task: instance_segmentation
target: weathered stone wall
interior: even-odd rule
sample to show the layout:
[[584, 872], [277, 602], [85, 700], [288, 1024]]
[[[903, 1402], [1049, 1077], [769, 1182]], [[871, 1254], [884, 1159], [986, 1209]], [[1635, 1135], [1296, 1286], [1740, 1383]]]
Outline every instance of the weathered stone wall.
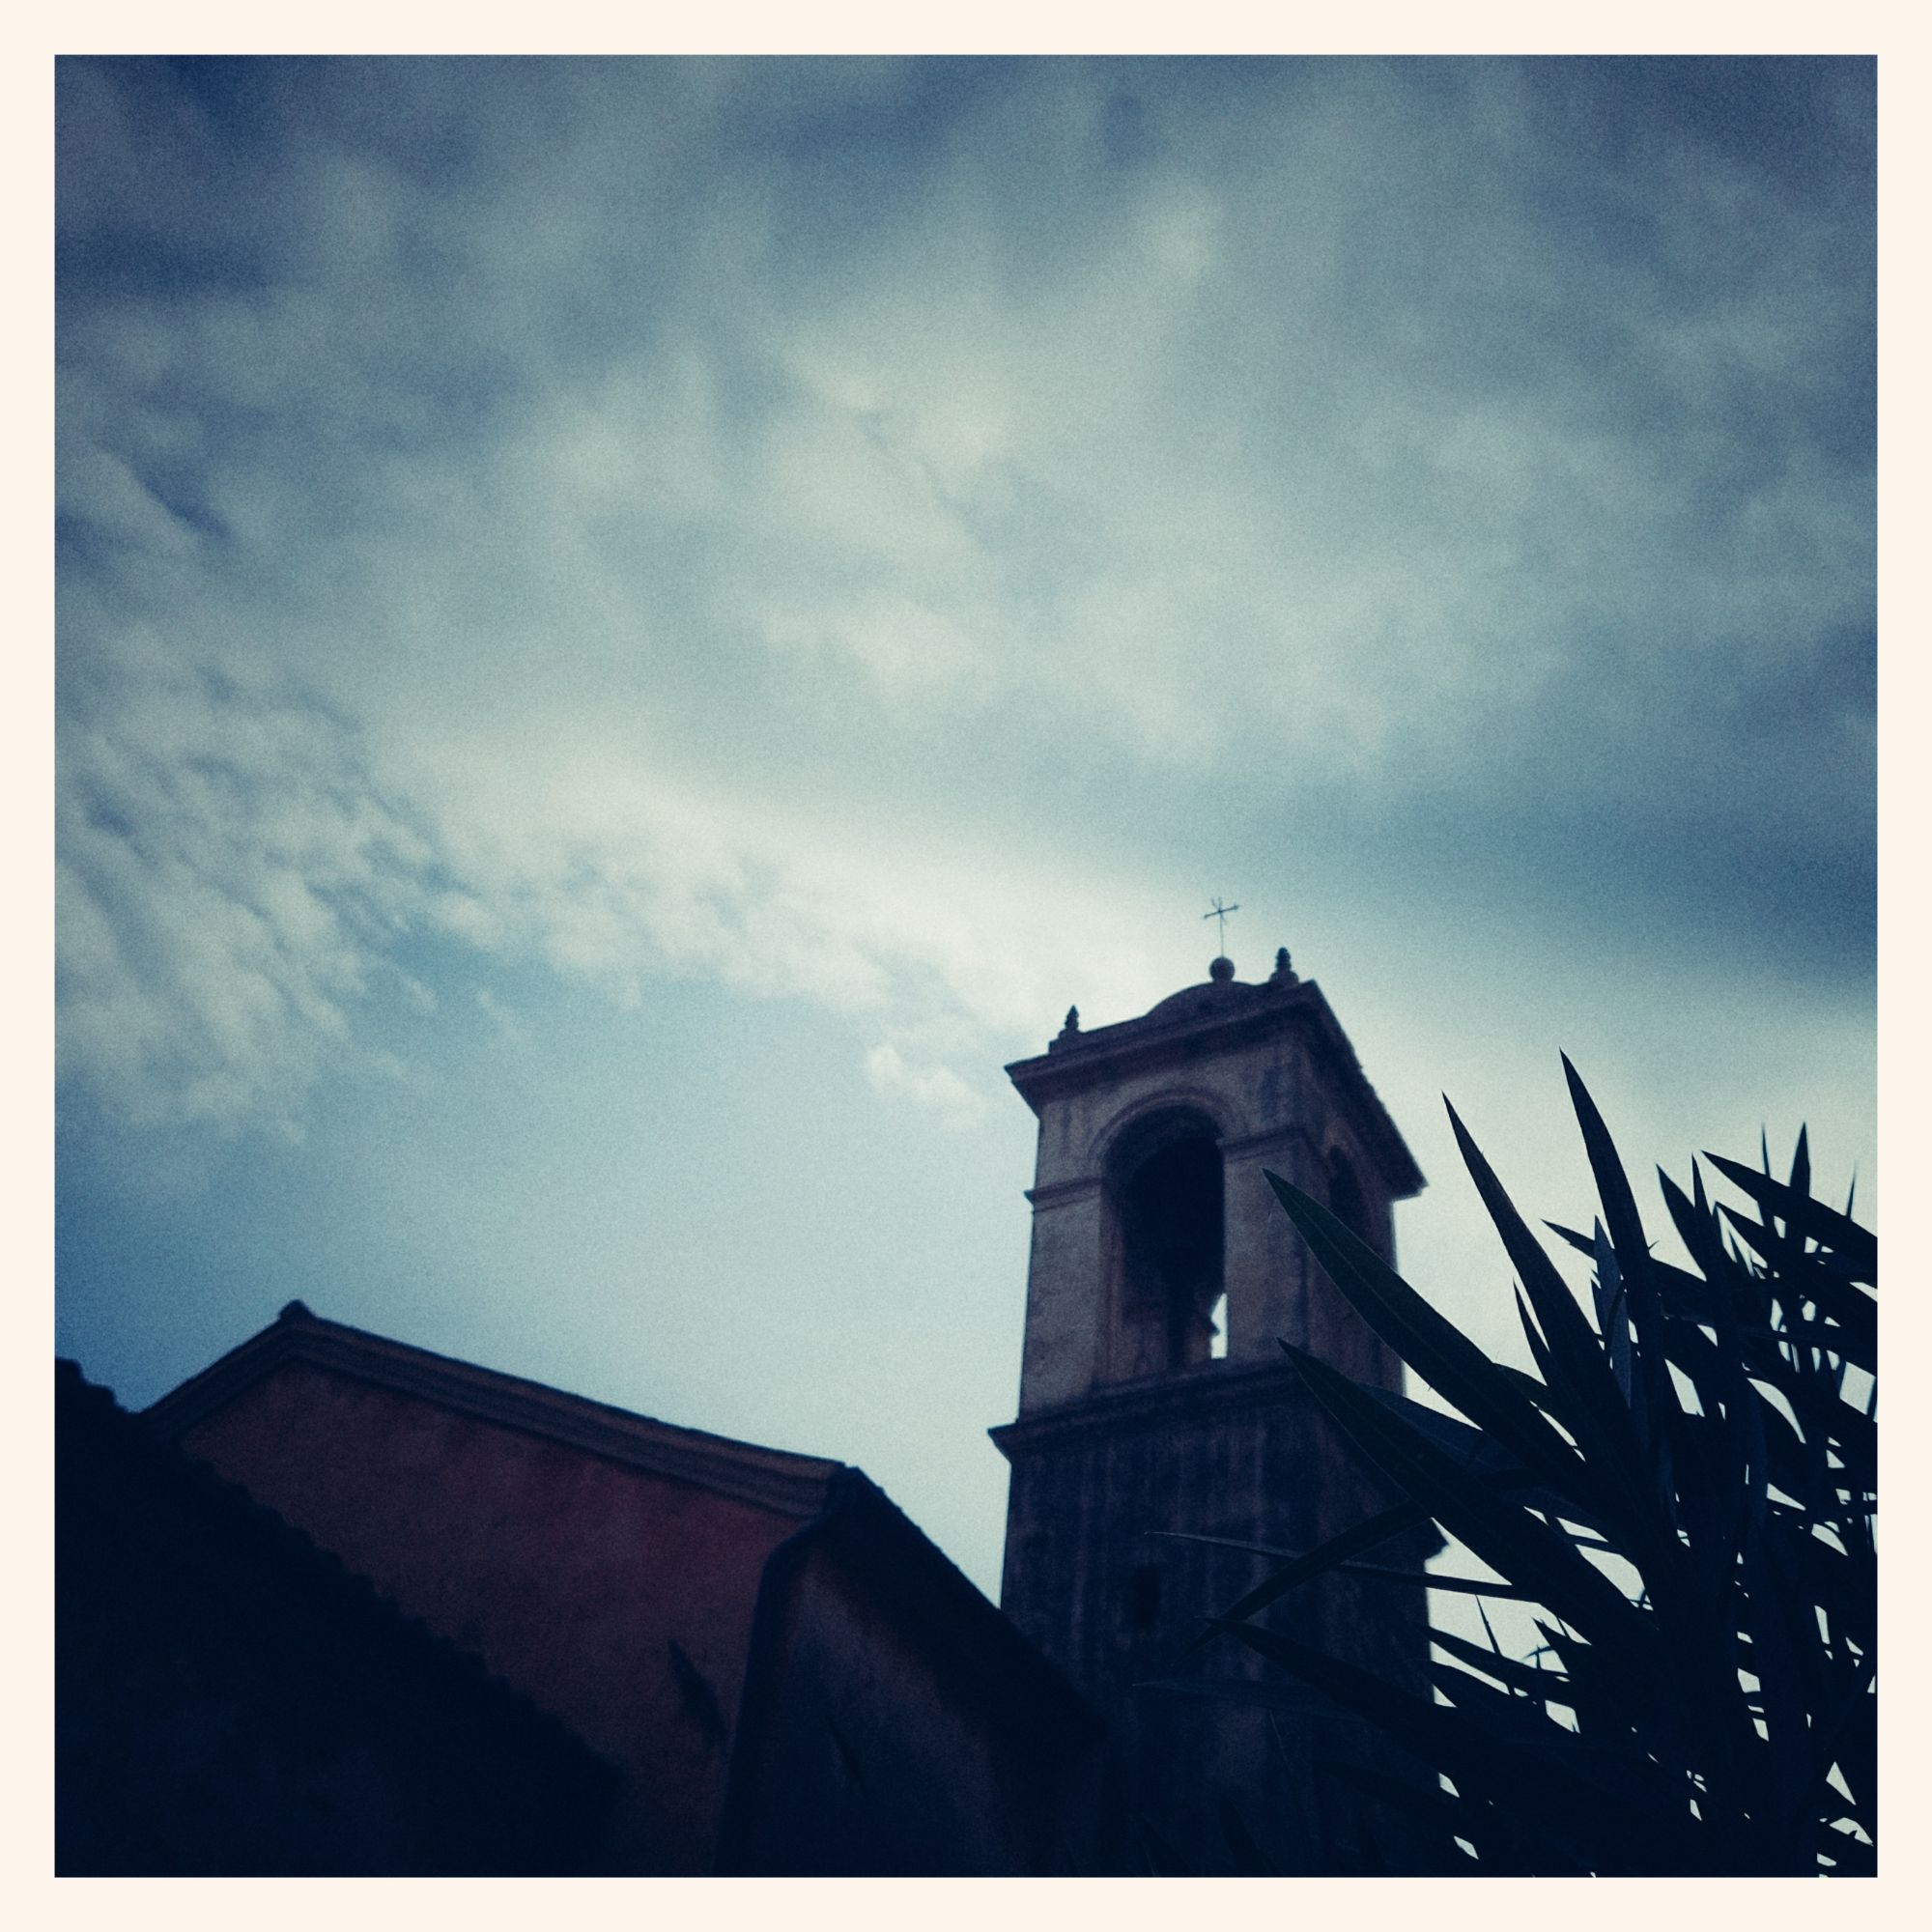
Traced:
[[[1291, 1367], [1213, 1365], [1112, 1391], [994, 1433], [1012, 1466], [1003, 1607], [1017, 1626], [1109, 1713], [1123, 1758], [1134, 1767], [1133, 1804], [1182, 1859], [1227, 1869], [1220, 1802], [1231, 1799], [1283, 1861], [1299, 1869], [1349, 1869], [1360, 1854], [1358, 1806], [1319, 1787], [1312, 1769], [1317, 1756], [1356, 1753], [1350, 1724], [1277, 1715], [1286, 1762], [1264, 1712], [1135, 1687], [1173, 1675], [1290, 1682], [1232, 1638], [1218, 1638], [1183, 1661], [1205, 1619], [1225, 1609], [1267, 1572], [1265, 1559], [1149, 1533], [1168, 1529], [1303, 1549], [1359, 1520], [1387, 1500], [1307, 1397]], [[1424, 1647], [1392, 1636], [1388, 1622], [1416, 1631], [1424, 1611], [1421, 1590], [1336, 1577], [1285, 1599], [1269, 1621], [1332, 1654], [1378, 1663]], [[1424, 1547], [1415, 1537], [1381, 1552], [1383, 1560], [1419, 1568]]]
[[[994, 1434], [1012, 1467], [1003, 1605], [1013, 1622], [1106, 1710], [1134, 1780], [1134, 1804], [1178, 1864], [1229, 1869], [1221, 1805], [1232, 1802], [1288, 1869], [1347, 1870], [1386, 1861], [1364, 1837], [1365, 1809], [1316, 1776], [1317, 1758], [1360, 1754], [1346, 1720], [1289, 1717], [1135, 1687], [1167, 1675], [1264, 1678], [1268, 1667], [1227, 1637], [1181, 1661], [1206, 1619], [1227, 1608], [1265, 1573], [1265, 1557], [1149, 1535], [1168, 1529], [1301, 1551], [1364, 1519], [1386, 1500], [1281, 1354], [1281, 1341], [1308, 1350], [1357, 1379], [1400, 1388], [1402, 1367], [1318, 1267], [1265, 1178], [1270, 1170], [1343, 1215], [1385, 1261], [1393, 1263], [1392, 1203], [1422, 1180], [1316, 986], [1295, 980], [1283, 954], [1265, 985], [1240, 985], [1221, 959], [1208, 983], [1175, 995], [1139, 1019], [1083, 1034], [1072, 1020], [1044, 1055], [1008, 1069], [1040, 1122], [1019, 1421]], [[1156, 1374], [1126, 1305], [1127, 1249], [1115, 1190], [1161, 1136], [1162, 1116], [1175, 1131], [1212, 1137], [1219, 1158], [1226, 1358], [1179, 1366], [1172, 1350]], [[1284, 1601], [1271, 1616], [1282, 1628], [1342, 1658], [1421, 1666], [1424, 1592], [1412, 1585], [1331, 1577]], [[1418, 1570], [1429, 1546], [1421, 1534], [1382, 1553]], [[1186, 1225], [1185, 1201], [1167, 1209]]]
[[749, 1717], [736, 1804], [742, 1828], [727, 1842], [724, 1869], [736, 1874], [782, 1876], [1059, 1876], [1091, 1869], [1100, 1747], [1091, 1721], [1070, 1724], [1048, 1700], [1014, 1694], [990, 1673], [981, 1638], [949, 1642], [944, 1613], [928, 1602], [908, 1607], [840, 1554], [836, 1537], [816, 1540], [767, 1604], [769, 1653], [762, 1661], [768, 1701]]
[[1347, 1153], [1364, 1194], [1365, 1235], [1386, 1259], [1394, 1259], [1390, 1194], [1351, 1123], [1345, 1098], [1324, 1080], [1298, 1027], [1286, 1023], [1268, 1037], [1186, 1041], [1183, 1058], [1125, 1068], [1117, 1079], [1061, 1088], [1041, 1096], [1020, 1409], [1026, 1415], [1076, 1398], [1115, 1378], [1119, 1263], [1106, 1173], [1108, 1154], [1122, 1135], [1153, 1115], [1183, 1107], [1205, 1116], [1217, 1128], [1222, 1164], [1229, 1362], [1278, 1360], [1281, 1338], [1312, 1350], [1354, 1376], [1398, 1387], [1400, 1367], [1316, 1268], [1264, 1177], [1270, 1169], [1321, 1201], [1328, 1197], [1328, 1153], [1338, 1147]]

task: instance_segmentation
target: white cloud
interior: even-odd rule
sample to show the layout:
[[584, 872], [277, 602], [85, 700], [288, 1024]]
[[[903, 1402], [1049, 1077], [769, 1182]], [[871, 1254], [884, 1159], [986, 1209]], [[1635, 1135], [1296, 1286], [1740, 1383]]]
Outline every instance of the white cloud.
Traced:
[[350, 1013], [398, 928], [424, 848], [401, 818], [357, 779], [353, 735], [310, 708], [220, 687], [210, 668], [135, 632], [103, 698], [62, 728], [57, 772], [61, 876], [56, 910], [61, 974], [60, 1073], [89, 1086], [134, 1122], [230, 1121], [252, 1112], [287, 1123], [298, 1117], [301, 1093], [327, 1053], [349, 1052]]
[[487, 988], [477, 988], [475, 994], [475, 1001], [478, 1008], [486, 1016], [499, 1038], [512, 1048], [520, 1052], [527, 1050], [532, 1042], [528, 1029], [518, 1016]]
[[765, 606], [751, 618], [763, 639], [781, 650], [841, 654], [859, 664], [886, 694], [957, 698], [968, 685], [983, 696], [990, 692], [990, 670], [966, 625], [904, 595], [861, 594], [845, 605], [810, 611], [791, 605]]
[[918, 1067], [908, 1065], [896, 1047], [889, 1042], [879, 1042], [867, 1053], [865, 1065], [867, 1077], [876, 1092], [890, 1097], [906, 1099], [932, 1111], [946, 1126], [959, 1130], [976, 1123], [985, 1112], [985, 1098], [950, 1067], [940, 1065]]
[[[1056, 878], [1050, 859], [1025, 861], [909, 823], [887, 832], [861, 813], [781, 808], [754, 789], [724, 795], [582, 747], [566, 765], [501, 759], [492, 739], [451, 746], [412, 797], [377, 780], [363, 736], [294, 690], [236, 687], [216, 667], [139, 630], [93, 640], [102, 696], [64, 726], [61, 750], [61, 1069], [133, 1122], [299, 1120], [306, 1087], [332, 1061], [375, 1064], [355, 1042], [363, 1005], [391, 986], [418, 1012], [436, 998], [390, 956], [412, 935], [439, 935], [510, 960], [538, 959], [632, 1006], [661, 974], [706, 974], [756, 994], [803, 995], [847, 1012], [879, 1011], [985, 1056], [989, 1039], [1039, 1029], [1071, 980], [1095, 982], [1094, 951], [1146, 972], [1137, 927], [1145, 894]], [[938, 1074], [907, 1072], [899, 1087], [956, 1118], [964, 1102]]]
[[[197, 113], [72, 75], [62, 220], [192, 253], [205, 233], [251, 271], [71, 301], [63, 316], [63, 510], [93, 533], [63, 580], [63, 1065], [145, 1119], [294, 1110], [413, 932], [550, 965], [627, 1002], [678, 972], [880, 1017], [907, 1046], [895, 1092], [923, 1078], [919, 1028], [1031, 1036], [1077, 994], [1097, 1011], [1129, 1012], [1163, 988], [1151, 930], [1211, 850], [1256, 836], [1226, 817], [1235, 793], [1395, 799], [1508, 742], [1532, 792], [1544, 696], [1606, 638], [1584, 688], [1626, 718], [1703, 665], [1736, 690], [1863, 610], [1865, 480], [1798, 444], [1749, 482], [1737, 396], [1826, 393], [1816, 367], [1846, 335], [1832, 223], [1756, 196], [1663, 201], [1647, 275], [1607, 267], [1522, 184], [1573, 188], [1516, 71], [1466, 72], [1424, 114], [1400, 72], [1351, 67], [1213, 92], [1127, 71], [1018, 68], [945, 126], [846, 181], [766, 147], [829, 91], [855, 116], [905, 109], [907, 70], [759, 71], [677, 63], [634, 69], [345, 71], [260, 154], [243, 207], [226, 207], [241, 167]], [[1740, 212], [1791, 248], [1778, 277], [1742, 270], [1707, 298], [1682, 273], [1688, 246]], [[402, 164], [371, 132], [406, 124], [464, 133], [477, 162], [445, 176]], [[1146, 152], [1105, 159], [1110, 93], [1137, 92]], [[1168, 838], [1138, 849], [1121, 828], [1144, 795], [1171, 808]], [[1641, 385], [1668, 396], [1662, 423], [1602, 405]]]

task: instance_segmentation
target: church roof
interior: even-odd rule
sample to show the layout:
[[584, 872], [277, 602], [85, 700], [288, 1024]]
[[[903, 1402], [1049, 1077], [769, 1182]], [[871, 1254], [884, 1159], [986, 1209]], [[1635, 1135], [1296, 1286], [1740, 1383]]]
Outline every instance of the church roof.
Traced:
[[[725, 1869], [770, 1869], [773, 1855], [816, 1871], [812, 1850], [784, 1837], [798, 1750], [818, 1750], [817, 1712], [838, 1696], [857, 1695], [890, 1763], [897, 1727], [920, 1726], [935, 1703], [985, 1741], [992, 1783], [1002, 1789], [1017, 1757], [1059, 1763], [1097, 1747], [1104, 1722], [1086, 1697], [860, 1468], [683, 1428], [322, 1319], [296, 1301], [277, 1320], [125, 1425], [174, 1465], [221, 1490], [266, 1525], [284, 1521], [236, 1484], [252, 1484], [246, 1435], [218, 1462], [231, 1481], [183, 1458], [176, 1445], [287, 1369], [319, 1370], [757, 1506], [778, 1515], [750, 1570], [726, 1568], [692, 1600], [743, 1618], [742, 1692], [728, 1735], [725, 1782], [716, 1795], [730, 1812]], [[524, 1543], [471, 1515], [458, 1526], [452, 1597], [439, 1557], [435, 1611], [419, 1605], [420, 1570], [387, 1586], [397, 1602], [448, 1622], [486, 1601], [493, 1577], [527, 1560]], [[537, 1668], [527, 1648], [491, 1665], [530, 1703], [531, 1717], [555, 1704], [562, 1739], [591, 1732], [580, 1707], [560, 1699], [558, 1687], [595, 1681], [574, 1659], [586, 1625], [563, 1615], [545, 1620], [540, 1645], [555, 1645], [567, 1668]], [[639, 1730], [631, 1756], [600, 1740], [597, 1748], [621, 1776], [618, 1824], [658, 1801], [639, 1764], [674, 1761], [679, 1778], [699, 1776], [675, 1722]], [[965, 1857], [1005, 1846], [1005, 1812], [983, 1792], [947, 1800]], [[297, 1529], [286, 1531], [350, 1588], [373, 1596], [373, 1588]], [[663, 1651], [650, 1599], [637, 1598], [618, 1620]], [[410, 1491], [417, 1520], [435, 1535], [435, 1497]], [[365, 1505], [373, 1464], [349, 1457]], [[593, 1511], [569, 1530], [595, 1539], [604, 1520]], [[672, 1639], [669, 1671], [681, 1680], [693, 1667]], [[612, 1838], [614, 1859], [639, 1858], [634, 1838]], [[361, 1550], [355, 1567], [388, 1577], [385, 1569]], [[890, 1828], [897, 1799], [882, 1798], [880, 1815]], [[327, 1461], [326, 1440], [301, 1438]], [[486, 1635], [474, 1647], [497, 1659]]]
[[166, 1435], [176, 1437], [286, 1363], [308, 1364], [594, 1454], [606, 1460], [688, 1483], [806, 1520], [825, 1508], [830, 1484], [845, 1465], [669, 1424], [318, 1317], [298, 1299], [287, 1304], [272, 1323], [167, 1394], [142, 1413]]
[[848, 1555], [864, 1548], [866, 1567], [898, 1594], [913, 1593], [936, 1631], [950, 1641], [971, 1641], [1031, 1691], [1092, 1719], [1078, 1693], [1009, 1624], [971, 1579], [856, 1465], [781, 1451], [667, 1423], [317, 1317], [299, 1300], [287, 1303], [274, 1322], [150, 1406], [140, 1418], [166, 1437], [178, 1438], [248, 1387], [291, 1362], [317, 1366], [592, 1453], [629, 1466], [696, 1485], [796, 1517], [803, 1526], [784, 1547], [800, 1553], [817, 1539], [830, 1536]]

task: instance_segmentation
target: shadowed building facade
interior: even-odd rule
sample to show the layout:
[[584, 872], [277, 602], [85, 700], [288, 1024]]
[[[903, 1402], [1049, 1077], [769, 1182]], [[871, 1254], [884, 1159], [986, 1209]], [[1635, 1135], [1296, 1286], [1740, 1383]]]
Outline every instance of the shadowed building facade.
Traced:
[[[1002, 1608], [995, 1608], [858, 1469], [680, 1428], [318, 1318], [300, 1303], [103, 1440], [153, 1452], [103, 1459], [65, 1438], [61, 1800], [64, 1869], [989, 1875], [1230, 1868], [1224, 1800], [1283, 1871], [1403, 1868], [1393, 1833], [1317, 1768], [1335, 1755], [1394, 1770], [1335, 1723], [1293, 1713], [1276, 1740], [1264, 1711], [1136, 1688], [1151, 1678], [1261, 1675], [1261, 1665], [1225, 1637], [1183, 1661], [1188, 1642], [1261, 1574], [1247, 1551], [1149, 1536], [1157, 1529], [1302, 1550], [1382, 1503], [1277, 1350], [1284, 1336], [1365, 1381], [1398, 1388], [1400, 1367], [1321, 1276], [1264, 1179], [1270, 1167], [1320, 1198], [1392, 1260], [1391, 1207], [1422, 1179], [1321, 994], [1281, 956], [1267, 982], [1239, 984], [1228, 960], [1139, 1019], [1082, 1033], [1074, 1014], [1046, 1053], [1008, 1069], [1040, 1123], [1018, 1419], [993, 1433], [1012, 1467]], [[1386, 1673], [1424, 1660], [1421, 1588], [1334, 1577], [1281, 1605], [1288, 1629]], [[144, 1487], [158, 1483], [207, 1532], [157, 1535]], [[201, 1779], [193, 1804], [172, 1803], [183, 1766]], [[1424, 1547], [1379, 1552], [1417, 1571]], [[355, 1662], [380, 1644], [385, 1677]], [[523, 1804], [530, 1784], [566, 1802]], [[343, 1570], [363, 1593], [342, 1609]]]
[[414, 1620], [282, 1517], [164, 1441], [65, 1361], [57, 1364], [55, 1416], [55, 1871], [87, 1876], [534, 1874], [584, 1868], [607, 1837], [620, 1776], [564, 1724], [486, 1670], [477, 1658]]
[[[1321, 1275], [1264, 1178], [1269, 1168], [1324, 1203], [1393, 1264], [1392, 1204], [1420, 1190], [1422, 1177], [1316, 983], [1298, 980], [1283, 951], [1268, 980], [1247, 985], [1217, 956], [1207, 982], [1173, 995], [1137, 1019], [1082, 1032], [1075, 1012], [1044, 1054], [1007, 1068], [1039, 1122], [1018, 1419], [991, 1433], [1012, 1467], [1002, 1603], [1012, 1622], [1107, 1711], [1153, 1857], [1188, 1870], [1227, 1869], [1226, 1800], [1286, 1869], [1349, 1869], [1390, 1862], [1389, 1828], [1316, 1766], [1331, 1755], [1382, 1765], [1343, 1720], [1282, 1719], [1276, 1740], [1266, 1712], [1207, 1697], [1135, 1689], [1183, 1670], [1208, 1679], [1262, 1676], [1265, 1666], [1225, 1636], [1180, 1662], [1201, 1627], [1266, 1574], [1254, 1554], [1150, 1534], [1167, 1530], [1299, 1552], [1386, 1503], [1282, 1354], [1277, 1337], [1311, 1350], [1360, 1381], [1399, 1390], [1401, 1365]], [[1285, 1599], [1276, 1617], [1291, 1632], [1346, 1659], [1418, 1674], [1427, 1655], [1421, 1588], [1336, 1577]], [[1378, 1554], [1415, 1570], [1434, 1544], [1413, 1537]]]
[[[456, 1651], [471, 1656], [613, 1775], [597, 1823], [553, 1869], [621, 1874], [1042, 1874], [1093, 1868], [1102, 1728], [1097, 1715], [859, 1469], [674, 1426], [321, 1319], [293, 1302], [276, 1321], [145, 1411], [148, 1433], [229, 1479]], [[250, 1870], [291, 1870], [282, 1841], [260, 1843], [236, 1827]], [[85, 1789], [72, 1784], [71, 1811], [84, 1834]]]

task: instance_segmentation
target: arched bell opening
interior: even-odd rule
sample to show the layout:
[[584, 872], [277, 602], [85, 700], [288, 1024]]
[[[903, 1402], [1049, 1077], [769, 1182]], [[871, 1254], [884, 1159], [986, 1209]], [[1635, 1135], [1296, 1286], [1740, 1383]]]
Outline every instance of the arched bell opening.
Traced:
[[1114, 1330], [1108, 1379], [1128, 1379], [1185, 1368], [1224, 1356], [1227, 1318], [1224, 1283], [1224, 1181], [1217, 1128], [1205, 1115], [1190, 1109], [1177, 1109], [1138, 1122], [1120, 1138], [1106, 1164], [1111, 1229]]

